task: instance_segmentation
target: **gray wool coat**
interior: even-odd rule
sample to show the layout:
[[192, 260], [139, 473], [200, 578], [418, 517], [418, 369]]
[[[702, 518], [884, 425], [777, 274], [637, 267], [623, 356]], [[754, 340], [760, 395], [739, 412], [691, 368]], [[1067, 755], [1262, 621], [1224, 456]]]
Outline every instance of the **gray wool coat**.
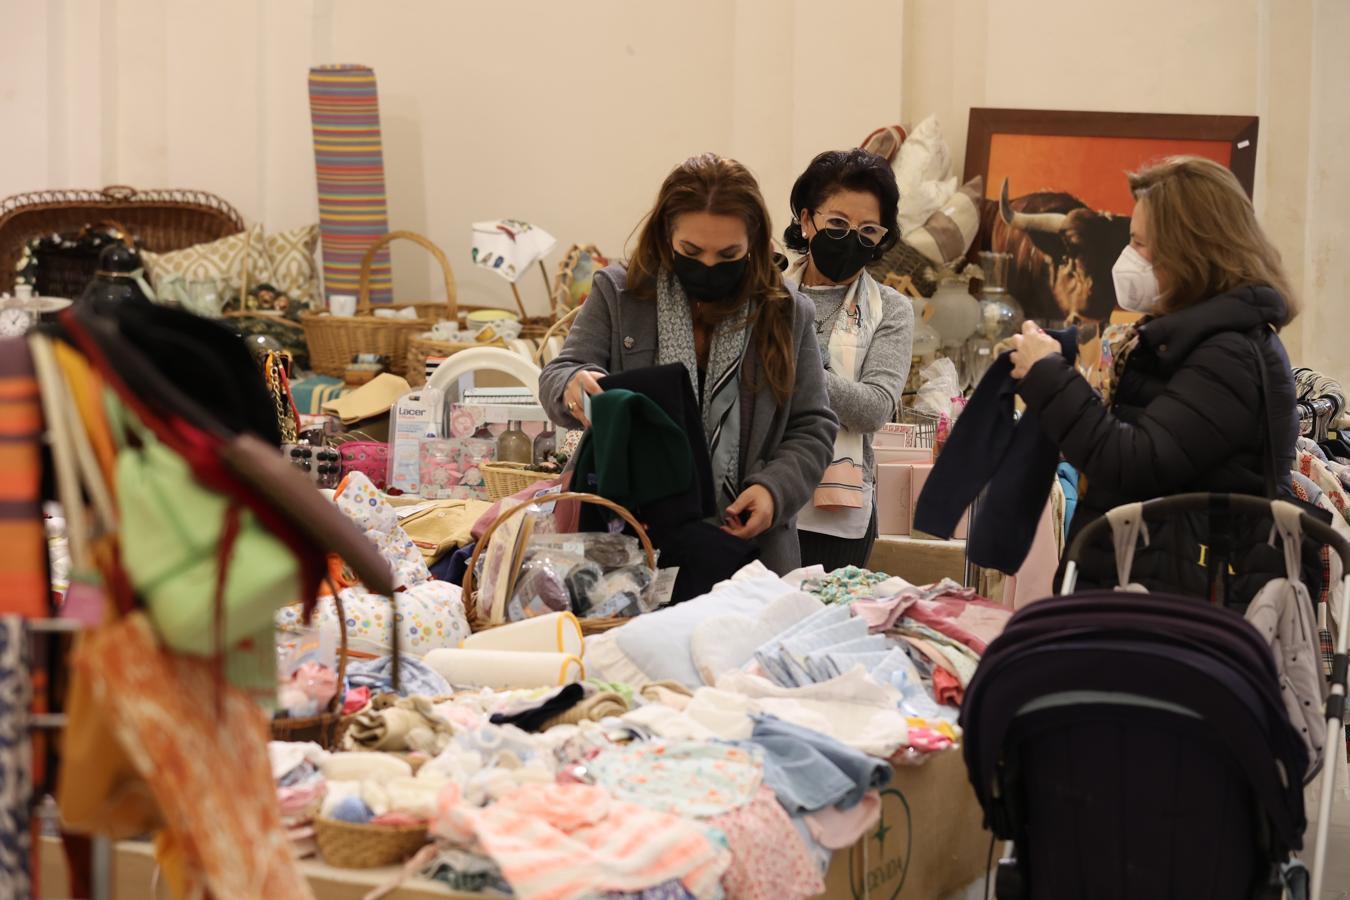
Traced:
[[[773, 497], [775, 512], [770, 528], [757, 539], [764, 565], [782, 575], [801, 565], [795, 518], [810, 499], [831, 459], [839, 422], [830, 407], [816, 331], [814, 303], [793, 291], [796, 303], [793, 325], [796, 365], [795, 384], [789, 404], [780, 408], [766, 383], [752, 392], [759, 361], [751, 346], [742, 375], [742, 431], [740, 468], [743, 488], [753, 484], [763, 485]], [[657, 303], [633, 297], [626, 289], [626, 270], [615, 264], [597, 273], [582, 312], [577, 316], [561, 353], [544, 367], [540, 380], [540, 400], [549, 417], [561, 427], [580, 428], [580, 424], [566, 409], [564, 390], [575, 374], [584, 369], [610, 374], [657, 365]]]

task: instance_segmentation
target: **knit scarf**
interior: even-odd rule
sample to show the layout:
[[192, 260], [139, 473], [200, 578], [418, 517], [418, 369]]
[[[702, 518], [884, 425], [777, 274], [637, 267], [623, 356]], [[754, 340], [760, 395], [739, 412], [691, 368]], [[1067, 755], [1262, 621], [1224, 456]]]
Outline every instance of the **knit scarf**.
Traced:
[[699, 393], [697, 376], [698, 368], [690, 303], [677, 279], [664, 269], [657, 280], [658, 365], [684, 363], [700, 405], [710, 458], [719, 517], [740, 493], [740, 425], [741, 404], [740, 373], [751, 335], [750, 312], [724, 320], [717, 325], [711, 339], [703, 392]]
[[[845, 537], [861, 537], [866, 531], [872, 510], [865, 491], [864, 435], [841, 427], [837, 435], [831, 462], [814, 494], [813, 505], [815, 512], [804, 510], [798, 527]], [[855, 381], [860, 377], [867, 350], [881, 320], [882, 308], [880, 287], [864, 268], [847, 289], [828, 341], [829, 370], [840, 377]], [[805, 256], [791, 266], [784, 279], [795, 288], [800, 288], [807, 261]]]

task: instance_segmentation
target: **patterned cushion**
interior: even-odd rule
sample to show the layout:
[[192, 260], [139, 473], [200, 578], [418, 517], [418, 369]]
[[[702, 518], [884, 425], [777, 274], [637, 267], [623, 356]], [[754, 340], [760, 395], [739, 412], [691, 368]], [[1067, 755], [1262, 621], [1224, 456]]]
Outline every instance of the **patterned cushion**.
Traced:
[[262, 225], [255, 225], [243, 232], [214, 241], [167, 253], [141, 252], [153, 287], [158, 291], [162, 282], [175, 274], [187, 282], [214, 279], [227, 284], [231, 298], [236, 297], [242, 292], [244, 284], [274, 283], [271, 263], [268, 257]]
[[943, 208], [931, 214], [922, 226], [903, 235], [904, 241], [935, 263], [942, 265], [950, 264], [964, 256], [974, 241], [980, 225], [980, 209], [983, 192], [983, 176], [977, 176], [955, 193]]
[[314, 224], [267, 235], [265, 241], [267, 255], [270, 261], [273, 277], [272, 284], [303, 309], [316, 310], [324, 306], [320, 286], [318, 265], [315, 253], [319, 238], [319, 226]]

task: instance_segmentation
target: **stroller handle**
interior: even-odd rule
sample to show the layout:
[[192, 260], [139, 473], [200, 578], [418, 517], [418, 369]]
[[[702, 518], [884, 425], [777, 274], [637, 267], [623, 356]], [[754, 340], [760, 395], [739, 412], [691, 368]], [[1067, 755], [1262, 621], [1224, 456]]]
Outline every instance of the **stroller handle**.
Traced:
[[[1227, 511], [1256, 515], [1272, 513], [1273, 505], [1284, 501], [1244, 494], [1192, 493], [1150, 500], [1141, 504], [1142, 513], [1146, 516], [1150, 513], [1172, 514], [1194, 512]], [[1350, 573], [1350, 543], [1330, 526], [1304, 512], [1300, 512], [1300, 525], [1304, 534], [1334, 549], [1343, 563], [1343, 572]], [[1069, 548], [1066, 560], [1076, 568], [1083, 549], [1110, 527], [1110, 520], [1105, 515], [1086, 526], [1075, 538]]]

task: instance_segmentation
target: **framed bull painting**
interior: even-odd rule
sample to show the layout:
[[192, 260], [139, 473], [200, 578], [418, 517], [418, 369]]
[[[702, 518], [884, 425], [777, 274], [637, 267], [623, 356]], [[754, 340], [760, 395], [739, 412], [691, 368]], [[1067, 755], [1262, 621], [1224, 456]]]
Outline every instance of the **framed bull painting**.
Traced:
[[1125, 174], [1167, 156], [1182, 154], [1205, 156], [1230, 167], [1250, 196], [1253, 190], [1258, 117], [1113, 113], [975, 108], [970, 111], [965, 177], [984, 176], [985, 193], [977, 248], [1013, 254], [1008, 289], [1021, 303], [1028, 317], [1047, 322], [1077, 321], [1089, 337], [1103, 323], [1133, 316], [1117, 307], [1111, 269], [1129, 240], [1129, 220], [1134, 205]]

